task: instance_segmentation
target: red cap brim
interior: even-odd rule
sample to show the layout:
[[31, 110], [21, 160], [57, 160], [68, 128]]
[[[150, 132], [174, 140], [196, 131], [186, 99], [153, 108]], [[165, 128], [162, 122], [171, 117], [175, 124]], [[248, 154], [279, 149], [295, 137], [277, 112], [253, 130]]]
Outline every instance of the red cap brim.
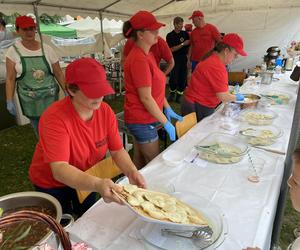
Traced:
[[151, 30], [156, 30], [164, 26], [165, 26], [165, 24], [158, 22], [157, 22], [153, 24], [146, 28], [146, 29]]
[[90, 99], [95, 99], [100, 98], [107, 95], [114, 94], [115, 92], [108, 82], [102, 82], [101, 84], [97, 83], [93, 84], [78, 84], [79, 88], [84, 94], [84, 95]]
[[242, 49], [238, 50], [236, 48], [236, 52], [240, 55], [243, 56], [247, 56], [248, 54], [243, 50]]

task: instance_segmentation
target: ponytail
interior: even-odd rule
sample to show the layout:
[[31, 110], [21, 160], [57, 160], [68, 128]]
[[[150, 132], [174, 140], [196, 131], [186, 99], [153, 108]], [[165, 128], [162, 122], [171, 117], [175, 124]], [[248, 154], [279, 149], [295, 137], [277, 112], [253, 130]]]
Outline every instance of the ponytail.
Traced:
[[130, 38], [135, 41], [137, 40], [137, 30], [133, 29], [132, 25], [131, 25], [130, 21], [126, 21], [125, 23], [124, 21], [122, 32], [124, 37], [128, 39], [129, 38]]
[[216, 43], [215, 47], [211, 50], [203, 55], [200, 60], [201, 61], [203, 61], [209, 57], [215, 52], [220, 53], [226, 49], [227, 47], [230, 50], [234, 49], [230, 46], [226, 44], [221, 41], [221, 42]]

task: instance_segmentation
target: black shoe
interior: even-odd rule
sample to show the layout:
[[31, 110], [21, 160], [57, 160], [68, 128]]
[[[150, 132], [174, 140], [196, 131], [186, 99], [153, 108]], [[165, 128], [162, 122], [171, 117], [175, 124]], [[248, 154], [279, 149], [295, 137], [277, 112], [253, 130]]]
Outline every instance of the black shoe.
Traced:
[[173, 102], [175, 98], [175, 92], [170, 92], [170, 93], [167, 99], [169, 103], [170, 102]]

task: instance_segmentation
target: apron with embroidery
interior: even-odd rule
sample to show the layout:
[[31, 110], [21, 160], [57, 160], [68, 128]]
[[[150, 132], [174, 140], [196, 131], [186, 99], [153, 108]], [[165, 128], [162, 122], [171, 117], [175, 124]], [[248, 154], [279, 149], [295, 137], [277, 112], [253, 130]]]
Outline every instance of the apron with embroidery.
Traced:
[[22, 111], [24, 115], [30, 118], [36, 118], [40, 117], [44, 110], [51, 104], [58, 99], [59, 87], [50, 69], [50, 66], [47, 61], [44, 52], [43, 45], [42, 47], [42, 56], [22, 56], [18, 48], [14, 45], [16, 51], [20, 57], [22, 65], [22, 72], [20, 76], [16, 79], [17, 85], [17, 91]]

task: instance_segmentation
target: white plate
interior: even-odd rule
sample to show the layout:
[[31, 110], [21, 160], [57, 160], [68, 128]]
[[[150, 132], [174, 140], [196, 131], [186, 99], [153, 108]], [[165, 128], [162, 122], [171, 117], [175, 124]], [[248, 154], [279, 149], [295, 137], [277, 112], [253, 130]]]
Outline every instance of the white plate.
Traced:
[[[206, 203], [210, 203], [207, 201], [203, 202], [203, 198], [200, 197], [193, 194], [185, 193], [185, 194], [177, 192], [173, 192], [172, 196], [184, 202], [193, 208], [201, 213], [208, 222], [209, 226], [215, 225], [218, 223], [222, 224], [222, 222], [219, 214], [216, 214], [214, 210], [206, 209], [205, 210]], [[201, 225], [187, 224], [183, 224], [165, 221], [163, 221], [149, 217], [145, 216], [144, 215], [137, 212], [128, 202], [123, 199], [122, 199], [127, 207], [136, 215], [141, 219], [147, 222], [154, 223], [162, 225], [166, 228], [178, 228], [183, 230], [186, 229], [196, 229], [201, 227]], [[202, 210], [202, 206], [205, 208]], [[199, 205], [201, 203], [202, 205]]]
[[[176, 197], [190, 205], [201, 210], [205, 214], [209, 221], [209, 225], [213, 231], [212, 241], [210, 246], [206, 246], [205, 250], [206, 249], [214, 249], [220, 245], [224, 240], [228, 232], [228, 227], [226, 223], [225, 218], [221, 210], [216, 206], [207, 200], [197, 195], [190, 193], [176, 193]], [[172, 235], [161, 235], [161, 229], [171, 228], [168, 224], [161, 223], [157, 224], [151, 223], [146, 223], [142, 228], [141, 226], [140, 232], [146, 242], [161, 249], [171, 250], [176, 249], [188, 249], [190, 250], [203, 249], [205, 248], [199, 248], [201, 244], [199, 240], [195, 240], [187, 239], [180, 237]], [[172, 230], [175, 227], [171, 227]], [[175, 228], [178, 230], [178, 227]]]

